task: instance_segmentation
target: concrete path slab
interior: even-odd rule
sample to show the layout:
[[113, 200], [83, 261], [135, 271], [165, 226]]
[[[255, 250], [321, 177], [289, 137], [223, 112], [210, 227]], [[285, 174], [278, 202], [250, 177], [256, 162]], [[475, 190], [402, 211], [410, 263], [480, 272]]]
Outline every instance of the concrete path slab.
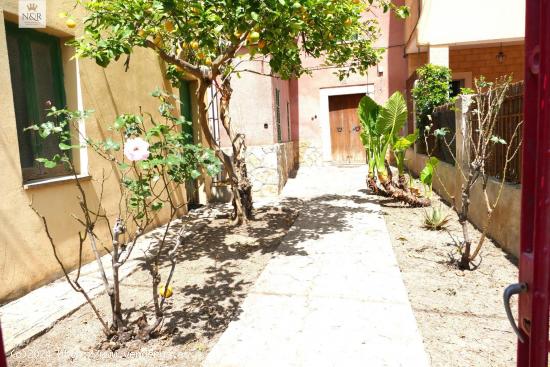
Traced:
[[328, 167], [301, 170], [296, 178], [289, 181], [283, 195], [305, 200], [305, 205], [299, 217], [281, 245], [279, 254], [270, 261], [242, 306], [242, 312], [237, 320], [231, 323], [205, 361], [204, 367], [259, 367], [388, 366], [408, 366], [421, 367], [429, 365], [422, 342], [379, 205], [369, 200], [363, 192], [366, 167]]

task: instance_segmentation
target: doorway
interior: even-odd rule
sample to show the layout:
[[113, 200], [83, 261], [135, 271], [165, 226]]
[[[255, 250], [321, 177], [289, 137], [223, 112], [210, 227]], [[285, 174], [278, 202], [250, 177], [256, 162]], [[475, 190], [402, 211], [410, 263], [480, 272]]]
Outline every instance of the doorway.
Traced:
[[365, 93], [329, 96], [329, 116], [330, 128], [332, 161], [341, 164], [362, 164], [366, 163], [366, 154], [365, 149], [361, 142], [360, 135], [361, 129], [357, 111], [358, 106], [361, 99]]

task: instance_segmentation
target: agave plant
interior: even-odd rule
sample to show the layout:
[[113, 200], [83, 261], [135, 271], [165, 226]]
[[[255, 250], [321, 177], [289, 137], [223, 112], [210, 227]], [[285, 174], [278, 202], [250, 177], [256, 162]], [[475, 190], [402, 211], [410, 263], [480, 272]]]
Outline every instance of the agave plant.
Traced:
[[[430, 204], [429, 200], [415, 196], [408, 191], [395, 187], [391, 171], [386, 160], [386, 155], [389, 149], [397, 147], [397, 153], [400, 159], [401, 175], [404, 168], [404, 151], [416, 140], [413, 134], [401, 139], [398, 133], [403, 127], [407, 117], [407, 110], [406, 103], [401, 93], [395, 92], [382, 107], [368, 96], [362, 97], [358, 109], [358, 113], [362, 128], [361, 139], [366, 150], [369, 164], [368, 185], [375, 192], [394, 197], [413, 206], [426, 206]], [[377, 182], [382, 186], [383, 191], [379, 192]], [[409, 141], [412, 141], [408, 146]]]
[[438, 208], [432, 208], [431, 213], [426, 210], [424, 212], [424, 227], [431, 230], [441, 230], [446, 228], [451, 218], [449, 213], [443, 214], [443, 210], [442, 210], [441, 206]]

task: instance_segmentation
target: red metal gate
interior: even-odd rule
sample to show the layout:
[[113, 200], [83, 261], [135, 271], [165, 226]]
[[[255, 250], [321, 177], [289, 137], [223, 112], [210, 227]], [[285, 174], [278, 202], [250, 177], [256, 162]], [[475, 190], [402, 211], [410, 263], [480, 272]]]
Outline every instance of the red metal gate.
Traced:
[[515, 328], [518, 335], [518, 367], [548, 367], [550, 258], [550, 104], [550, 0], [526, 0], [525, 68], [525, 88], [523, 146], [521, 237], [519, 283], [509, 287], [505, 293], [505, 303], [513, 293], [519, 293], [519, 311], [518, 324]]
[[0, 367], [7, 367], [7, 365], [5, 353], [3, 343], [1, 325], [0, 328]]

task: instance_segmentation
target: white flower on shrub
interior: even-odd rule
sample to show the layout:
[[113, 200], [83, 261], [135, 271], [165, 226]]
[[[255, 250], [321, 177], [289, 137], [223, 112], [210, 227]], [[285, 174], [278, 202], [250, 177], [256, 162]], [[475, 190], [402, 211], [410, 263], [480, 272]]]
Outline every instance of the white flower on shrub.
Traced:
[[124, 155], [131, 161], [139, 161], [144, 160], [148, 158], [150, 154], [149, 150], [149, 143], [142, 139], [143, 138], [137, 137], [139, 138], [132, 138], [128, 139], [125, 143], [124, 150]]

